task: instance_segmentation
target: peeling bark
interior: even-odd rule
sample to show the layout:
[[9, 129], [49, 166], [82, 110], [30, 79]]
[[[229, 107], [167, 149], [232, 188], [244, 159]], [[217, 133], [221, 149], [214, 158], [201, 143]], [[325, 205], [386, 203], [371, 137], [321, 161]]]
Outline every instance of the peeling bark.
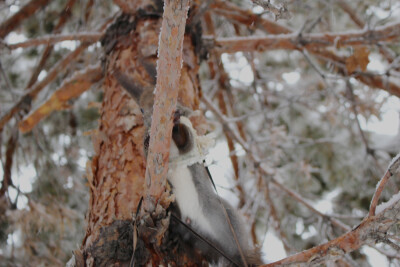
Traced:
[[[86, 234], [80, 251], [86, 266], [129, 265], [133, 251], [133, 224], [136, 217], [135, 229], [139, 232], [135, 254], [135, 264], [140, 265], [149, 264], [156, 265], [162, 263], [196, 265], [201, 259], [194, 260], [196, 253], [190, 254], [178, 245], [172, 234], [168, 233], [169, 218], [165, 211], [156, 210], [152, 213], [140, 212], [139, 216], [135, 216], [140, 199], [145, 193], [144, 179], [146, 163], [143, 146], [143, 138], [145, 129], [142, 113], [137, 103], [122, 87], [115, 77], [120, 73], [127, 77], [125, 82], [144, 90], [153, 90], [155, 86], [155, 70], [161, 23], [161, 15], [158, 6], [163, 2], [159, 1], [132, 16], [125, 14], [118, 18], [108, 30], [102, 41], [105, 51], [105, 66], [104, 93], [99, 128], [93, 135], [95, 155], [87, 165], [87, 177], [90, 189], [90, 199]], [[183, 105], [197, 110], [199, 102], [199, 83], [197, 75], [199, 61], [193, 41], [189, 32], [183, 42], [183, 62], [178, 91], [178, 101]], [[74, 255], [80, 255], [79, 251]]]

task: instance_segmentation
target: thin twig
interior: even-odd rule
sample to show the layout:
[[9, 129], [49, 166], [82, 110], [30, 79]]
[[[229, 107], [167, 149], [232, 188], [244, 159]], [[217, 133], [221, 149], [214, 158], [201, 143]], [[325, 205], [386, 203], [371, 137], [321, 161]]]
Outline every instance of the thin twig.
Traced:
[[367, 154], [371, 156], [374, 160], [375, 164], [382, 173], [383, 169], [379, 163], [377, 158], [373, 151], [370, 147], [367, 139], [361, 126], [360, 122], [358, 118], [358, 114], [355, 96], [354, 93], [352, 86], [349, 80], [347, 78], [346, 83], [346, 87], [348, 92], [348, 96], [351, 103], [351, 106], [353, 113], [355, 117], [356, 124], [361, 137], [361, 139], [365, 147]]
[[[338, 220], [327, 215], [321, 212], [316, 209], [298, 194], [292, 190], [288, 188], [274, 178], [273, 179], [272, 177], [271, 182], [285, 192], [290, 196], [296, 200], [301, 203], [310, 210], [323, 218], [325, 218], [329, 221], [335, 226], [340, 228], [345, 231], [351, 230], [350, 229], [350, 227], [344, 224]], [[263, 168], [260, 169], [263, 170]]]

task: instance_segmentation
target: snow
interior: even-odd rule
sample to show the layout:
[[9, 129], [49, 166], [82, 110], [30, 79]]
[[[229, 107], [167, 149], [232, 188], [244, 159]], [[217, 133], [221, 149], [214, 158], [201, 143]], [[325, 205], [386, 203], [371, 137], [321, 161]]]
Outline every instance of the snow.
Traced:
[[389, 171], [392, 173], [390, 174], [395, 174], [398, 170], [400, 166], [400, 153], [398, 153], [392, 160], [388, 167]]
[[382, 212], [393, 205], [399, 201], [400, 201], [400, 192], [396, 193], [398, 194], [393, 195], [391, 199], [389, 201], [382, 203], [381, 204], [377, 206], [376, 210], [376, 214], [378, 214]]

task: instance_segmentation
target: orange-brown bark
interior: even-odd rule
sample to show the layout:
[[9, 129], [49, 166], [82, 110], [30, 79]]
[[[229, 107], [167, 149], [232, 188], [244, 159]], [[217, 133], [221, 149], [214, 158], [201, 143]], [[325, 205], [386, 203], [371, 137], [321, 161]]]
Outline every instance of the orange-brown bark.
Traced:
[[[132, 255], [132, 219], [136, 212], [140, 198], [145, 196], [145, 173], [146, 163], [143, 146], [144, 132], [143, 117], [138, 105], [119, 83], [114, 74], [118, 72], [122, 73], [132, 81], [132, 86], [138, 87], [144, 90], [153, 90], [155, 86], [155, 73], [161, 23], [161, 18], [156, 18], [152, 16], [131, 17], [123, 14], [109, 29], [103, 41], [106, 51], [106, 59], [104, 89], [104, 95], [98, 131], [94, 133], [93, 140], [95, 155], [88, 165], [87, 173], [90, 190], [90, 197], [89, 210], [87, 218], [88, 223], [86, 235], [82, 245], [82, 250], [85, 261], [100, 265], [130, 262]], [[198, 109], [199, 82], [197, 77], [198, 65], [198, 59], [192, 42], [189, 36], [185, 36], [183, 43], [183, 65], [178, 86], [178, 102], [192, 109]], [[161, 218], [155, 218], [143, 211], [140, 215], [147, 216], [146, 223], [154, 224], [150, 230], [144, 226], [138, 226], [138, 244], [136, 250], [136, 263], [140, 265], [146, 263], [156, 264], [166, 259], [161, 258], [159, 245], [162, 237], [158, 231], [168, 226], [168, 220]], [[173, 257], [181, 257], [190, 265], [190, 258], [170, 252]], [[124, 247], [124, 252], [118, 251], [117, 247]], [[122, 32], [118, 27], [124, 27]], [[76, 257], [81, 254], [75, 253]]]
[[164, 11], [160, 35], [157, 66], [157, 80], [155, 92], [152, 120], [150, 132], [150, 140], [149, 149], [145, 180], [146, 184], [146, 191], [145, 206], [149, 204], [154, 205], [159, 201], [165, 202], [161, 198], [165, 190], [167, 178], [169, 154], [173, 123], [173, 113], [176, 108], [178, 92], [179, 92], [179, 79], [181, 74], [183, 42], [187, 15], [189, 4], [189, 0], [177, 1], [171, 0], [164, 3]]
[[77, 97], [87, 90], [95, 83], [99, 81], [102, 77], [102, 72], [100, 66], [91, 66], [83, 72], [79, 72], [70, 79], [64, 83], [58, 90], [54, 92], [50, 98], [28, 116], [23, 119], [19, 124], [19, 130], [23, 133], [30, 131], [40, 121], [52, 113], [53, 111], [65, 109], [67, 106], [66, 102], [69, 100]]

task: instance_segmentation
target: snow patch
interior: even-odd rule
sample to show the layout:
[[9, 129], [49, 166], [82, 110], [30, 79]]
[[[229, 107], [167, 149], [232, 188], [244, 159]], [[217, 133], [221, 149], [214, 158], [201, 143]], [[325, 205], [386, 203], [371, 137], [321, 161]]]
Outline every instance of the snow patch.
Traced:
[[377, 206], [376, 210], [376, 214], [378, 214], [397, 203], [399, 200], [400, 202], [400, 192], [396, 193], [398, 194], [393, 195], [391, 199], [389, 201], [382, 203], [381, 204]]
[[400, 153], [398, 153], [392, 160], [388, 167], [389, 170], [391, 174], [392, 174], [396, 173], [399, 169], [400, 165]]

